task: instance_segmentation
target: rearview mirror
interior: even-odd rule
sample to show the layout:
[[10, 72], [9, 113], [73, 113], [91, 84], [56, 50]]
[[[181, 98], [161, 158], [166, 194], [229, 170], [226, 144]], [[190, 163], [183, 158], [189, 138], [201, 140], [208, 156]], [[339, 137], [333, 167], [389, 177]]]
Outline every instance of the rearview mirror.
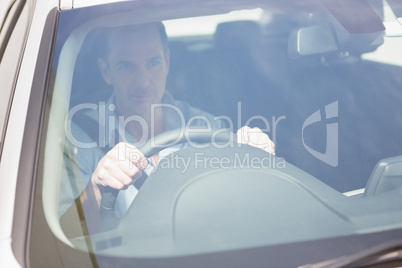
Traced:
[[322, 24], [318, 25], [302, 28], [292, 31], [289, 37], [288, 50], [289, 56], [293, 58], [326, 53], [338, 51], [338, 45], [336, 41], [335, 35], [330, 25], [328, 24]]

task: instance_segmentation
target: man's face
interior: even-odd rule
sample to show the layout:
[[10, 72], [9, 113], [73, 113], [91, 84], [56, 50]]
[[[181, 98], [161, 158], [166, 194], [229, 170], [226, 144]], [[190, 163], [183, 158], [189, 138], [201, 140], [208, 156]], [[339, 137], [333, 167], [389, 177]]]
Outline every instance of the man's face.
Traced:
[[106, 83], [113, 86], [115, 94], [115, 100], [119, 114], [127, 116], [132, 115], [144, 115], [150, 112], [151, 104], [155, 104], [160, 103], [165, 89], [167, 76], [169, 69], [170, 52], [162, 46], [160, 36], [156, 27], [151, 24], [133, 31], [118, 31], [109, 35], [108, 42], [109, 51], [106, 59], [99, 59], [98, 64], [101, 72]]

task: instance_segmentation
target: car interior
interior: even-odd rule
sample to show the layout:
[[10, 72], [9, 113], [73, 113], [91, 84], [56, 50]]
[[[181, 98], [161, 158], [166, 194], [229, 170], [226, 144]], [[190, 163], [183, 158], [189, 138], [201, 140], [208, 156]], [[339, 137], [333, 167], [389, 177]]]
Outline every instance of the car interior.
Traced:
[[[373, 168], [380, 159], [399, 155], [398, 142], [399, 119], [396, 113], [391, 111], [400, 100], [398, 75], [400, 67], [363, 59], [365, 54], [375, 51], [384, 41], [384, 27], [377, 14], [370, 14], [370, 24], [363, 21], [337, 21], [328, 10], [320, 10], [310, 17], [289, 18], [281, 14], [264, 14], [260, 22], [249, 20], [220, 22], [211, 36], [178, 36], [170, 39], [169, 47], [172, 57], [167, 89], [175, 98], [186, 101], [194, 106], [217, 116], [228, 116], [232, 122], [238, 123], [237, 128], [245, 124], [255, 127], [266, 128], [266, 123], [258, 117], [268, 118], [271, 128], [277, 123], [276, 133], [268, 128], [267, 133], [275, 136], [277, 155], [282, 157], [342, 192], [365, 187]], [[96, 64], [96, 28], [84, 40], [75, 64], [70, 106], [86, 102], [95, 103], [106, 100], [111, 91], [103, 80]], [[335, 167], [318, 161], [302, 147], [301, 138], [309, 146], [324, 154], [326, 146], [326, 129], [324, 120], [306, 129], [305, 136], [301, 131], [304, 120], [316, 110], [323, 109], [322, 104], [329, 104], [338, 100], [339, 128], [339, 165]], [[383, 145], [383, 132], [373, 129], [387, 129], [388, 143]], [[355, 31], [352, 35], [341, 23]], [[270, 15], [270, 20], [264, 24], [264, 16]], [[367, 114], [374, 103], [377, 109]], [[369, 150], [376, 150], [376, 155], [371, 154]], [[384, 157], [378, 159], [379, 152]], [[364, 29], [358, 28], [360, 22]], [[356, 158], [362, 159], [357, 164]]]

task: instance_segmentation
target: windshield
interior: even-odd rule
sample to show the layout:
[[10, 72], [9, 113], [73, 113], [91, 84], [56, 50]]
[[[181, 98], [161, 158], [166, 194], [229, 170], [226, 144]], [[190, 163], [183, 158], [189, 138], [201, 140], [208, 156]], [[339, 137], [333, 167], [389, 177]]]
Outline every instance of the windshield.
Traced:
[[[45, 214], [56, 237], [73, 248], [99, 256], [124, 257], [190, 256], [200, 254], [306, 242], [377, 233], [402, 228], [402, 104], [402, 55], [400, 51], [402, 37], [401, 6], [395, 1], [326, 1], [222, 1], [146, 4], [141, 2], [112, 4], [61, 12], [53, 58], [53, 77], [44, 156], [43, 199]], [[335, 251], [322, 256], [338, 257], [341, 253]], [[112, 202], [106, 200], [110, 193]]]

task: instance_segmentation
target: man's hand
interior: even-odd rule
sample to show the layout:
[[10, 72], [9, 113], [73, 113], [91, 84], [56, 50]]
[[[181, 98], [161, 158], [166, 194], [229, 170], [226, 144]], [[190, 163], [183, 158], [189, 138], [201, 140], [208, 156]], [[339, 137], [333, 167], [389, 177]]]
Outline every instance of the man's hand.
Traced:
[[101, 192], [99, 186], [107, 186], [116, 189], [125, 189], [130, 185], [134, 183], [134, 181], [142, 176], [142, 170], [146, 168], [148, 164], [146, 157], [134, 146], [127, 143], [121, 142], [111, 149], [99, 162], [91, 178], [91, 184], [93, 188], [98, 206], [100, 205], [101, 197]]
[[247, 126], [244, 126], [237, 131], [237, 141], [238, 143], [247, 144], [261, 149], [273, 155], [275, 155], [275, 144], [271, 141], [269, 137], [258, 128], [251, 128]]

